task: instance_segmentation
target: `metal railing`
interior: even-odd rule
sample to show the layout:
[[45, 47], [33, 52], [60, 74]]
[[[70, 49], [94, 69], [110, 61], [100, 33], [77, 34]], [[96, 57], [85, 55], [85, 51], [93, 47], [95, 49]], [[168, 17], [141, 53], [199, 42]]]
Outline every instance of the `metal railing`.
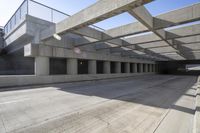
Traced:
[[[10, 32], [14, 29], [15, 29], [14, 27], [19, 24], [22, 19], [26, 16], [26, 14], [42, 19], [51, 22], [56, 23], [61, 21], [70, 16], [70, 15], [67, 14], [55, 9], [40, 3], [33, 0], [24, 0], [23, 2], [16, 11], [6, 24], [4, 27], [4, 30], [5, 34], [11, 33]], [[91, 27], [99, 30], [103, 31], [105, 30], [94, 25], [91, 25]]]

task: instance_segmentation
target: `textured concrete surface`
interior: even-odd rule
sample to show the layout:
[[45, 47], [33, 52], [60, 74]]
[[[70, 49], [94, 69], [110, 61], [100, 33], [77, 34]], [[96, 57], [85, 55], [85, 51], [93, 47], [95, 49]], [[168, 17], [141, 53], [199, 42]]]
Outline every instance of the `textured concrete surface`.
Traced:
[[17, 133], [21, 132], [26, 133], [59, 133], [63, 132], [68, 133], [128, 133], [156, 132], [179, 133], [188, 133], [192, 131], [195, 102], [195, 91], [192, 87], [196, 81], [196, 77], [188, 76], [178, 76], [146, 75], [140, 75], [140, 76], [118, 79], [73, 83], [57, 84], [53, 84], [45, 86], [26, 87], [16, 88], [5, 88], [5, 90], [0, 92], [0, 132]]
[[195, 109], [194, 122], [193, 129], [193, 133], [200, 133], [200, 82], [199, 81], [200, 77], [198, 77], [198, 80], [195, 87], [194, 87], [196, 90], [196, 98]]
[[114, 73], [110, 74], [87, 74], [69, 75], [44, 75], [40, 76], [34, 75], [6, 75], [0, 76], [0, 90], [4, 87], [8, 87], [30, 85], [35, 85], [58, 83], [74, 82], [81, 81], [86, 81], [97, 80], [118, 78], [135, 76], [140, 75], [147, 75], [156, 74], [154, 73]]

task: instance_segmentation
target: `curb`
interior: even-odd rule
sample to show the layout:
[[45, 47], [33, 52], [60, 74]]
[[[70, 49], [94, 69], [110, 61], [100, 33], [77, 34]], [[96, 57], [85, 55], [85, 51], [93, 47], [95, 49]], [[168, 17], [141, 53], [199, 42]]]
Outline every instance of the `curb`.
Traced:
[[195, 107], [194, 122], [193, 129], [193, 133], [200, 133], [200, 77], [199, 75], [197, 82], [196, 93], [195, 103]]

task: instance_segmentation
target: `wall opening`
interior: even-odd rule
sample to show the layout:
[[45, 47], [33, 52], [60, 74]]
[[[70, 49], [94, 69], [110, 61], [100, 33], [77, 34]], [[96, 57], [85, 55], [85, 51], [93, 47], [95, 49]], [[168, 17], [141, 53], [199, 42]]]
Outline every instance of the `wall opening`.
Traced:
[[97, 70], [97, 74], [103, 74], [104, 70], [103, 67], [104, 69], [104, 61], [96, 61], [97, 65], [96, 63]]
[[67, 74], [67, 66], [66, 59], [62, 58], [50, 58], [50, 75], [58, 75]]
[[116, 68], [116, 62], [110, 62], [110, 69], [111, 73], [116, 73], [116, 70], [115, 72]]
[[80, 59], [78, 61], [78, 74], [88, 74], [88, 60]]
[[134, 73], [133, 69], [133, 65], [135, 64], [131, 63], [130, 64], [130, 73]]
[[125, 63], [123, 62], [121, 62], [121, 73], [125, 73]]
[[146, 64], [142, 64], [143, 66], [143, 72], [147, 72], [146, 71], [145, 69], [146, 69], [145, 66], [146, 68]]
[[138, 63], [137, 64], [137, 73], [141, 73], [141, 69], [140, 65], [142, 64]]
[[150, 64], [148, 64], [148, 72], [150, 72]]

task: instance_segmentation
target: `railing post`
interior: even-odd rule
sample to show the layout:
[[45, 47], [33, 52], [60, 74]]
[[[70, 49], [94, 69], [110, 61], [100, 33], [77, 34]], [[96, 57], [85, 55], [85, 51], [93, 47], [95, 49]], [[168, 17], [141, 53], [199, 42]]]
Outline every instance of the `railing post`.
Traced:
[[51, 22], [53, 22], [53, 9], [51, 9]]
[[25, 0], [27, 1], [27, 14], [29, 14], [29, 0]]

